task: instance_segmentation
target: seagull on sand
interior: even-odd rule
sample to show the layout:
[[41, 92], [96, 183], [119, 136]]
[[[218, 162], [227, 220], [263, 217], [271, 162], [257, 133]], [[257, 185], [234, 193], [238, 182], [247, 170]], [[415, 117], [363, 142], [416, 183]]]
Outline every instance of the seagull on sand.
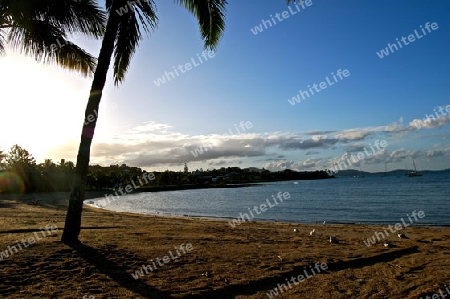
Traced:
[[337, 244], [340, 242], [337, 240], [338, 239], [332, 236], [330, 236], [329, 242], [332, 244]]
[[406, 239], [407, 238], [405, 234], [402, 232], [398, 232], [397, 236], [400, 238], [405, 238]]
[[314, 235], [315, 231], [315, 229], [314, 229], [310, 232], [310, 236]]
[[323, 222], [323, 225], [327, 224], [326, 223], [325, 219]]

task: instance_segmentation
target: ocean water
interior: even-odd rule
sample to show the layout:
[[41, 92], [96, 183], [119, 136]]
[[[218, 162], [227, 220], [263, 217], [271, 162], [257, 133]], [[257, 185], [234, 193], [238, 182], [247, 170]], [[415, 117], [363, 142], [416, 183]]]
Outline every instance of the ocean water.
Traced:
[[[408, 217], [414, 211], [423, 211], [425, 217], [415, 219], [411, 217], [412, 225], [427, 226], [450, 226], [450, 172], [428, 173], [421, 177], [392, 176], [384, 177], [368, 176], [364, 178], [340, 178], [325, 180], [301, 181], [289, 181], [259, 184], [251, 187], [237, 188], [204, 189], [160, 192], [145, 192], [121, 196], [105, 205], [100, 204], [103, 198], [88, 200], [84, 203], [97, 207], [119, 212], [130, 212], [134, 213], [229, 219], [243, 217], [247, 219], [245, 212], [252, 221], [271, 221], [305, 223], [314, 223], [326, 221], [328, 223], [354, 223], [379, 224], [398, 223], [403, 218], [406, 223], [411, 223]], [[283, 193], [291, 198], [274, 201], [272, 194], [275, 198], [279, 192]], [[261, 211], [261, 204], [266, 204], [266, 211]], [[254, 206], [258, 207], [258, 213], [254, 210]]]

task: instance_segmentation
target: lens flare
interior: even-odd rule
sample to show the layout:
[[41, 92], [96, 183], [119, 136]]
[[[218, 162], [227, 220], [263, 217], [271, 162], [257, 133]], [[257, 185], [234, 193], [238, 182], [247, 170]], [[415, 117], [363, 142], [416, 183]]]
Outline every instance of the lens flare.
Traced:
[[25, 191], [25, 185], [21, 177], [16, 174], [12, 172], [3, 172], [1, 173], [0, 174], [0, 193], [24, 193]]

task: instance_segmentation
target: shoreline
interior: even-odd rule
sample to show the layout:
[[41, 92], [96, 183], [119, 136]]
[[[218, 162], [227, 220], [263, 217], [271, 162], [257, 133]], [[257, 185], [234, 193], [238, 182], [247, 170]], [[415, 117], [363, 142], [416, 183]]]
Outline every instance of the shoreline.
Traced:
[[[118, 213], [127, 213], [139, 215], [144, 215], [166, 217], [192, 218], [195, 219], [216, 220], [228, 222], [234, 219], [238, 219], [235, 217], [217, 216], [207, 215], [199, 215], [179, 214], [159, 213], [161, 212], [151, 213], [144, 213], [124, 211], [124, 212], [112, 210], [105, 208], [97, 206], [88, 202], [89, 200], [96, 199], [102, 200], [102, 198], [98, 197], [97, 198], [85, 199], [84, 205], [91, 208], [113, 212]], [[326, 224], [341, 225], [365, 225], [369, 226], [376, 225], [393, 225], [400, 222], [398, 220], [394, 221], [383, 222], [373, 221], [357, 221], [359, 222], [351, 221], [348, 222], [336, 220], [330, 220], [326, 219]], [[264, 219], [255, 217], [250, 220], [241, 221], [242, 223], [246, 222], [265, 223], [278, 223], [293, 224], [316, 225], [322, 223], [318, 221], [314, 222], [306, 222], [290, 220]], [[420, 227], [441, 228], [445, 228], [450, 227], [450, 224], [428, 223], [419, 223], [410, 223], [405, 227]], [[140, 193], [139, 191], [134, 193]]]
[[[124, 212], [116, 211], [94, 206], [92, 204], [88, 204], [84, 202], [85, 207], [121, 214], [123, 213], [127, 214], [147, 216], [152, 216], [166, 218], [187, 219], [210, 220], [214, 220], [229, 223], [229, 220], [237, 219], [232, 217], [207, 216], [187, 215], [152, 213]], [[330, 221], [326, 221], [326, 225], [346, 225], [353, 226], [351, 225], [360, 226], [382, 226], [395, 224], [400, 222], [397, 221], [385, 222], [348, 222]], [[254, 218], [250, 221], [246, 220], [241, 223], [275, 223], [286, 224], [293, 225], [291, 224], [308, 225], [323, 225], [319, 222], [305, 222], [282, 220], [283, 221], [275, 220], [270, 220], [257, 218]], [[450, 224], [422, 224], [412, 223], [406, 227], [445, 228], [450, 228]]]

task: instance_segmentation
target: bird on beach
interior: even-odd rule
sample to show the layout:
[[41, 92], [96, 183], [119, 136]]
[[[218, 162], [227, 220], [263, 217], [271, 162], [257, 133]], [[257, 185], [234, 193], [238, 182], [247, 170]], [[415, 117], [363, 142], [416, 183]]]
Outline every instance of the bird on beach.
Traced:
[[300, 231], [296, 228], [294, 228], [294, 232], [298, 232]]
[[310, 236], [314, 235], [315, 231], [315, 229], [314, 229], [310, 232]]
[[325, 219], [323, 222], [323, 225], [327, 224], [326, 223]]
[[406, 239], [407, 238], [405, 234], [402, 232], [398, 232], [397, 235], [399, 238], [403, 238]]
[[384, 247], [390, 247], [391, 246], [389, 242], [388, 241], [384, 241]]
[[330, 236], [329, 241], [331, 244], [338, 244], [339, 242], [336, 237]]

